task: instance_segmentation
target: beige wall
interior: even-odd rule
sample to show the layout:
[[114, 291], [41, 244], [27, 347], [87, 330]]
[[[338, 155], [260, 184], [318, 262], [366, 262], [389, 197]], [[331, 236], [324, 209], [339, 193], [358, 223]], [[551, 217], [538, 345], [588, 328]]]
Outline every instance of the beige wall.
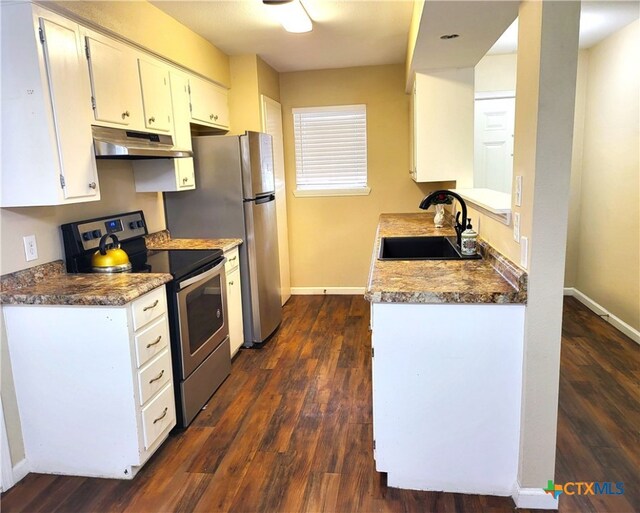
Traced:
[[[102, 201], [55, 207], [20, 208], [0, 209], [0, 275], [63, 258], [63, 250], [59, 227], [64, 222], [140, 209], [144, 210], [150, 231], [165, 229], [165, 223], [162, 196], [156, 193], [135, 193], [133, 171], [129, 162], [99, 161], [98, 168]], [[228, 57], [211, 44], [147, 2], [51, 2], [49, 6], [63, 9], [134, 42], [160, 55], [222, 84], [229, 86], [230, 78]], [[2, 345], [0, 368], [2, 376], [2, 398], [13, 464], [25, 457], [7, 350], [5, 329], [2, 325], [0, 332]], [[25, 262], [22, 236], [36, 234], [39, 258], [29, 263]]]
[[[366, 283], [375, 233], [380, 212], [416, 212], [420, 201], [428, 191], [453, 184], [433, 183], [419, 186], [409, 178], [409, 99], [404, 90], [405, 71], [403, 65], [390, 65], [301, 72], [282, 73], [280, 81], [281, 102], [283, 107], [283, 120], [288, 216], [292, 287], [364, 287]], [[327, 197], [295, 197], [295, 157], [291, 108], [299, 107], [338, 105], [364, 103], [367, 107], [368, 182], [372, 192], [367, 196]]]
[[423, 11], [424, 9], [424, 0], [414, 0], [412, 16], [408, 34], [407, 53], [405, 64], [405, 85], [407, 93], [411, 92], [411, 84], [413, 83], [412, 64]]
[[492, 55], [487, 55], [481, 59], [475, 67], [475, 92], [498, 91], [515, 91], [516, 87], [516, 76], [517, 54]]
[[280, 103], [280, 82], [279, 84], [280, 77], [279, 73], [259, 57], [257, 58], [258, 76], [258, 81], [259, 93], [268, 97]]
[[229, 58], [216, 47], [147, 1], [66, 1], [56, 0], [46, 2], [47, 6], [73, 15], [96, 25], [100, 28], [114, 33], [191, 70], [228, 87], [230, 86]]
[[606, 39], [590, 50], [584, 124], [584, 143], [582, 161], [580, 226], [575, 287], [637, 330], [640, 329], [640, 132], [639, 104], [640, 78], [640, 21], [636, 21]]
[[248, 130], [255, 131], [260, 131], [261, 127], [257, 56], [253, 54], [242, 55], [230, 57], [231, 87], [229, 93], [230, 123], [230, 134], [241, 134]]
[[574, 287], [576, 282], [578, 257], [579, 253], [578, 244], [580, 229], [581, 182], [582, 172], [584, 133], [585, 105], [588, 81], [587, 76], [589, 59], [587, 49], [579, 52], [577, 75], [574, 124], [574, 133], [572, 153], [572, 166], [570, 188], [568, 229], [567, 238], [567, 252], [565, 266], [565, 278], [564, 283], [565, 287]]
[[248, 130], [255, 131], [261, 131], [261, 102], [260, 95], [263, 94], [277, 101], [280, 100], [279, 74], [259, 57], [254, 54], [243, 55], [230, 57], [231, 87], [229, 94], [230, 122], [230, 134], [241, 134]]

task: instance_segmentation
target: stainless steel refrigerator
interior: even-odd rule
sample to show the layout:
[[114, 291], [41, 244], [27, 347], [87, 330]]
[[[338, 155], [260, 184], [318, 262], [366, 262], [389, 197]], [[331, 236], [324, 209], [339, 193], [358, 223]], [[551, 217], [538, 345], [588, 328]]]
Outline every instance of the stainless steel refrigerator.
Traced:
[[274, 176], [271, 135], [253, 132], [238, 136], [199, 136], [193, 138], [196, 190], [164, 194], [165, 210], [167, 227], [174, 238], [241, 238], [245, 242], [239, 247], [245, 346], [250, 347], [263, 342], [276, 330], [282, 319]]

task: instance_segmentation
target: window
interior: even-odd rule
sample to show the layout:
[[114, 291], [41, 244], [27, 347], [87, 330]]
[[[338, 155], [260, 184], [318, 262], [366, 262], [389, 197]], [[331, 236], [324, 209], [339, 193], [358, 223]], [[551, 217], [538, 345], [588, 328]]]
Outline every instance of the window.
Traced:
[[293, 108], [296, 164], [296, 196], [348, 195], [369, 194], [367, 183], [366, 105], [346, 105], [342, 106], [299, 108]]

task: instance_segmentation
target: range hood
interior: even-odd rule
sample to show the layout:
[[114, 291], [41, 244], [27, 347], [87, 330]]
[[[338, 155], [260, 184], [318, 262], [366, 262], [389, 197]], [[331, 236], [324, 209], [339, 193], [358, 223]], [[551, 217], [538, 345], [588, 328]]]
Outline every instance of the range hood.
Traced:
[[131, 159], [184, 158], [193, 156], [193, 152], [186, 150], [178, 150], [173, 147], [173, 140], [172, 135], [141, 132], [123, 129], [92, 126], [95, 154], [97, 159]]

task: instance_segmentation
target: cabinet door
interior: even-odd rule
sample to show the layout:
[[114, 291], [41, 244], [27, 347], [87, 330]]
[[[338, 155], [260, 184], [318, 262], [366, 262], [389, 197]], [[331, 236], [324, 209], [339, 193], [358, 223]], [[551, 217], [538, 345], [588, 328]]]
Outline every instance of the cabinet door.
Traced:
[[243, 323], [241, 289], [240, 275], [239, 268], [236, 268], [227, 275], [227, 305], [229, 325], [230, 351], [232, 356], [237, 352], [244, 342]]
[[132, 51], [113, 41], [93, 35], [86, 38], [87, 51], [94, 107], [95, 120], [103, 123], [121, 125], [139, 129], [143, 128], [142, 117], [141, 92], [136, 59]]
[[169, 76], [168, 69], [159, 63], [138, 59], [144, 114], [144, 122], [147, 129], [156, 131], [171, 132], [171, 96], [169, 84]]
[[189, 85], [191, 105], [191, 117], [192, 121], [222, 128], [229, 128], [229, 119], [227, 97], [227, 91], [221, 87], [196, 77], [189, 77]]
[[42, 31], [46, 69], [58, 147], [58, 155], [61, 177], [61, 183], [65, 199], [92, 197], [100, 198], [91, 129], [90, 92], [89, 80], [84, 67], [82, 45], [77, 26], [69, 22], [55, 22], [40, 17], [40, 27]]
[[[190, 109], [189, 82], [187, 76], [180, 73], [172, 71], [170, 75], [171, 96], [174, 124], [174, 145], [181, 149], [192, 149], [190, 125]], [[193, 158], [175, 160], [177, 173], [177, 186], [179, 190], [191, 189], [195, 188], [195, 176]]]

